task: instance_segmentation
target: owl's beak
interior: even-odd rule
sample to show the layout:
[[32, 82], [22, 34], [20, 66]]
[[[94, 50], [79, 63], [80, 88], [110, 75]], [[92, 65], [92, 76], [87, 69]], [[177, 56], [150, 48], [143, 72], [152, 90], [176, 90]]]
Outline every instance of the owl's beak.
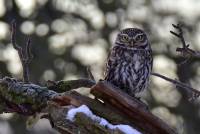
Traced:
[[132, 45], [130, 46], [134, 46], [135, 44], [135, 40], [131, 40], [130, 44]]

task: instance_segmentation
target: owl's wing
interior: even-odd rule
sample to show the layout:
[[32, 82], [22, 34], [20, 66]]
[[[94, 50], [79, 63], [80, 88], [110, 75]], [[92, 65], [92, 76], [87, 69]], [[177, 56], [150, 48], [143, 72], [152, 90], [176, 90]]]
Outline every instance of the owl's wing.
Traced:
[[149, 56], [148, 54], [149, 60], [150, 68], [152, 71], [153, 65], [153, 57], [152, 50], [149, 50]]
[[117, 64], [116, 55], [115, 49], [112, 49], [108, 54], [106, 65], [106, 69], [104, 74], [105, 78], [105, 79], [109, 79], [106, 77], [110, 76], [110, 73], [113, 72], [113, 71]]

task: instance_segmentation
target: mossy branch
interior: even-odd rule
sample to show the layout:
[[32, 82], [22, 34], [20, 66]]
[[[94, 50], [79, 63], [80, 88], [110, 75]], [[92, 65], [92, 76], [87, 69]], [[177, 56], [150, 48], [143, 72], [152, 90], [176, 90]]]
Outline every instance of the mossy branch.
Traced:
[[18, 81], [15, 79], [7, 77], [0, 79], [0, 98], [1, 100], [0, 113], [7, 112], [14, 112], [25, 115], [30, 115], [34, 114], [39, 111], [47, 105], [47, 102], [61, 95], [56, 90], [65, 92], [66, 91], [76, 88], [83, 87], [90, 87], [95, 83], [93, 83], [88, 79], [83, 79], [71, 81], [67, 81], [57, 82], [55, 83], [59, 83], [58, 85], [54, 85], [54, 89], [53, 90], [48, 87], [44, 87], [34, 84], [30, 83], [26, 83]]

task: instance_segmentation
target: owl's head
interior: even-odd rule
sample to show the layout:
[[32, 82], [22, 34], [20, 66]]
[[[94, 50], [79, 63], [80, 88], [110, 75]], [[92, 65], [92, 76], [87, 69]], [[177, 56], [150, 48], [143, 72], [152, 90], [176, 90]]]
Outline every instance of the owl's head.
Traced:
[[143, 30], [136, 28], [127, 28], [122, 30], [118, 33], [117, 38], [115, 42], [116, 45], [132, 48], [139, 48], [144, 49], [148, 47], [149, 47], [148, 39], [147, 36]]

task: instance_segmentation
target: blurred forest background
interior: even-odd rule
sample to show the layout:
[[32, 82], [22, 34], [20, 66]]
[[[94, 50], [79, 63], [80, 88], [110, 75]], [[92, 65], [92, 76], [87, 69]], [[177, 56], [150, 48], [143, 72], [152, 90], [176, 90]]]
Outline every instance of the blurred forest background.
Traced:
[[[30, 66], [31, 81], [44, 86], [46, 80], [68, 80], [87, 77], [86, 67], [90, 66], [94, 75], [97, 80], [103, 78], [105, 62], [108, 52], [116, 37], [116, 33], [121, 29], [128, 27], [138, 27], [144, 29], [149, 36], [154, 56], [154, 62], [153, 71], [172, 78], [177, 78], [181, 81], [189, 84], [196, 89], [200, 89], [200, 63], [199, 59], [190, 59], [187, 63], [180, 65], [183, 60], [176, 52], [176, 47], [181, 46], [177, 38], [170, 34], [169, 30], [174, 30], [171, 24], [174, 23], [182, 22], [186, 25], [185, 32], [186, 39], [193, 49], [200, 50], [200, 1], [198, 0], [110, 0], [15, 0], [0, 0], [0, 76], [11, 76], [22, 79], [22, 67], [17, 53], [13, 48], [10, 41], [10, 24], [14, 18], [17, 23], [17, 40], [18, 44], [23, 46], [25, 44], [27, 35], [31, 37], [32, 49], [34, 58]], [[189, 102], [186, 97], [186, 93], [180, 91], [183, 89], [177, 89], [171, 84], [159, 78], [152, 76], [149, 90], [143, 94], [144, 98], [152, 111], [154, 113], [176, 129], [181, 134], [200, 134], [200, 101]], [[2, 114], [0, 117], [0, 134], [52, 134], [56, 133], [50, 126], [47, 120], [41, 120], [31, 129], [26, 129], [25, 122], [26, 118], [15, 114]]]

